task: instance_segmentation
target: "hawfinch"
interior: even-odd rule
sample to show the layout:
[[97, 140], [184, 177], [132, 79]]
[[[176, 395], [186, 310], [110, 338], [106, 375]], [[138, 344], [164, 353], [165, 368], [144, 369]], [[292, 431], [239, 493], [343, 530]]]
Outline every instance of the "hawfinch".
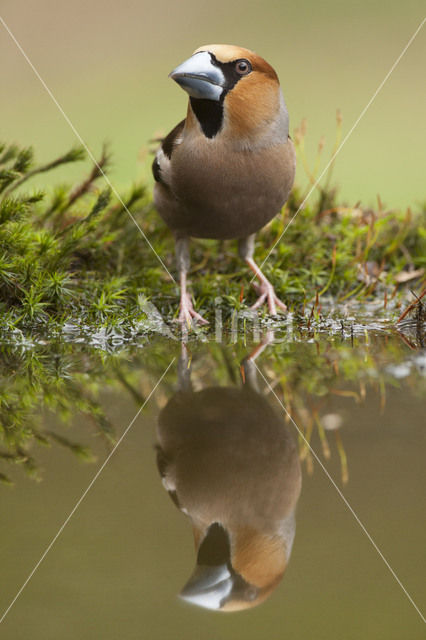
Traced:
[[230, 45], [208, 45], [198, 48], [191, 57], [173, 70], [170, 75], [189, 95], [187, 115], [164, 139], [153, 162], [153, 172], [156, 183], [154, 189], [154, 203], [159, 213], [175, 235], [177, 263], [180, 275], [181, 298], [179, 321], [190, 324], [192, 317], [202, 323], [207, 323], [194, 309], [185, 283], [189, 266], [189, 238], [238, 239], [240, 256], [254, 272], [259, 282], [256, 287], [259, 297], [253, 308], [257, 308], [267, 301], [270, 314], [275, 315], [277, 306], [285, 312], [286, 306], [277, 297], [271, 284], [253, 260], [254, 234], [265, 225], [278, 213], [288, 197], [293, 184], [295, 172], [295, 155], [293, 143], [289, 137], [289, 116], [276, 72], [265, 60], [250, 50]]
[[180, 360], [180, 388], [160, 413], [157, 430], [157, 465], [165, 487], [174, 503], [191, 520], [197, 556], [196, 568], [180, 594], [183, 599], [199, 606], [218, 611], [235, 611], [256, 606], [266, 599], [279, 584], [288, 563], [295, 533], [295, 511], [301, 488], [301, 474], [297, 446], [285, 423], [256, 389], [254, 363], [244, 362], [245, 382], [242, 388], [210, 387], [196, 392], [192, 391], [187, 362]]

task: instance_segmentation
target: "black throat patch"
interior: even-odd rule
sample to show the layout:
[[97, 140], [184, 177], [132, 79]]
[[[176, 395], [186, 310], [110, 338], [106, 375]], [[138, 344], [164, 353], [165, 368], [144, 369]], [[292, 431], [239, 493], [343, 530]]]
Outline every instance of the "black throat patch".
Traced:
[[224, 109], [223, 103], [228, 92], [232, 90], [242, 77], [236, 70], [235, 65], [237, 61], [233, 61], [225, 63], [218, 61], [216, 57], [213, 53], [209, 52], [212, 64], [221, 69], [225, 79], [223, 90], [219, 101], [191, 97], [190, 101], [192, 109], [198, 120], [204, 134], [207, 138], [211, 138], [215, 137], [223, 125]]
[[218, 566], [222, 564], [231, 564], [230, 554], [231, 555], [229, 535], [219, 523], [213, 523], [208, 529], [207, 535], [202, 542], [198, 551], [197, 562], [199, 564], [207, 566]]
[[222, 100], [218, 101], [191, 97], [190, 101], [192, 109], [199, 122], [203, 132], [207, 138], [211, 138], [215, 137], [222, 127], [224, 110]]

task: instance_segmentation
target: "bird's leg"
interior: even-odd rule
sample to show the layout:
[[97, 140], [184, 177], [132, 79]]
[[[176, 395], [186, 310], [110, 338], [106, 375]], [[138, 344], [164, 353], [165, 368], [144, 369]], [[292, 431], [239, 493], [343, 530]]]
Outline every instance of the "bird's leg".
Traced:
[[268, 331], [259, 344], [255, 346], [248, 356], [245, 357], [241, 363], [240, 370], [243, 381], [249, 388], [257, 392], [260, 392], [258, 381], [258, 369], [255, 363], [256, 360], [260, 355], [274, 339], [274, 331]]
[[189, 239], [186, 237], [177, 237], [175, 245], [176, 257], [180, 280], [180, 309], [178, 321], [182, 324], [190, 327], [192, 323], [192, 318], [196, 319], [201, 324], [208, 324], [208, 321], [206, 320], [194, 310], [190, 295], [187, 291], [187, 274], [190, 265], [189, 246]]
[[253, 259], [255, 234], [239, 239], [239, 253], [242, 259], [244, 259], [259, 281], [259, 284], [254, 284], [256, 290], [259, 295], [259, 297], [255, 304], [250, 308], [254, 310], [258, 308], [263, 304], [267, 302], [270, 315], [277, 315], [277, 307], [284, 312], [287, 311], [287, 307], [277, 296], [273, 286], [262, 272]]
[[178, 370], [178, 390], [182, 392], [190, 392], [194, 389], [192, 388], [191, 375], [191, 359], [186, 342], [181, 342], [181, 354], [178, 361], [177, 372]]

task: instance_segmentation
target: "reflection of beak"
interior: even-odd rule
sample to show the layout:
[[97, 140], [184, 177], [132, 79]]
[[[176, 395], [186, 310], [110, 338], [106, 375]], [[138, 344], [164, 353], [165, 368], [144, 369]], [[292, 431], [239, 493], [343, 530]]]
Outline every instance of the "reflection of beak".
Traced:
[[195, 54], [190, 58], [174, 69], [169, 75], [175, 81], [192, 97], [202, 99], [207, 99], [219, 101], [225, 85], [225, 77], [219, 67], [213, 64], [210, 54], [206, 50]]
[[233, 581], [231, 573], [226, 564], [214, 566], [198, 565], [192, 575], [180, 593], [180, 597], [186, 601], [205, 608], [215, 610], [220, 610], [222, 601], [231, 593], [233, 586]]

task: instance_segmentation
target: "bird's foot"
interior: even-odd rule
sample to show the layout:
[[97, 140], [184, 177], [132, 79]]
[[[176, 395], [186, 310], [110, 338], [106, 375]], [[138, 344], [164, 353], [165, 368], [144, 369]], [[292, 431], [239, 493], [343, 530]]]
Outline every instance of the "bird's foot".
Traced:
[[183, 326], [191, 327], [193, 319], [197, 321], [201, 324], [206, 325], [210, 323], [197, 312], [195, 311], [189, 293], [184, 293], [186, 294], [182, 294], [180, 302], [180, 310], [178, 320]]
[[255, 304], [251, 306], [251, 310], [255, 310], [262, 306], [266, 302], [268, 305], [269, 313], [273, 316], [277, 316], [277, 307], [283, 312], [287, 312], [287, 306], [277, 297], [273, 286], [266, 278], [259, 283], [254, 282], [253, 285], [259, 297]]

